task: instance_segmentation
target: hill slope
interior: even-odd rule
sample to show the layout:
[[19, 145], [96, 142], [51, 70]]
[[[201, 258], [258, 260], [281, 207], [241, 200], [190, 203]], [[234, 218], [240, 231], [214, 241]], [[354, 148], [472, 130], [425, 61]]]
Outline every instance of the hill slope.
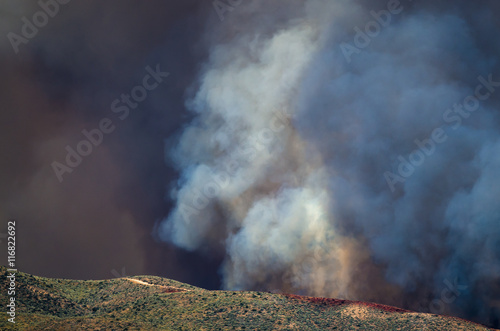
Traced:
[[[489, 330], [482, 326], [460, 319], [428, 314], [414, 313], [392, 307], [352, 301], [274, 294], [263, 292], [210, 291], [159, 277], [143, 276], [97, 281], [87, 281], [52, 279], [17, 273], [16, 278], [16, 325], [7, 322], [7, 315], [0, 319], [0, 330], [189, 330], [410, 330]], [[6, 268], [0, 266], [0, 286], [4, 289], [8, 288]], [[0, 301], [6, 304], [8, 299], [6, 291], [1, 290]]]

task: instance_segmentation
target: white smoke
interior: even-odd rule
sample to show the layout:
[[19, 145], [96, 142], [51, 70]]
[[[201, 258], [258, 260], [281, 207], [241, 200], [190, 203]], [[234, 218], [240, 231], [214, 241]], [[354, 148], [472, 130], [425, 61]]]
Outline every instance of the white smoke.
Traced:
[[[161, 233], [164, 239], [190, 250], [225, 250], [226, 260], [223, 268], [224, 286], [233, 289], [272, 288], [316, 295], [362, 299], [409, 306], [408, 299], [430, 301], [441, 291], [443, 281], [449, 278], [467, 282], [469, 290], [446, 310], [487, 320], [488, 312], [471, 311], [472, 306], [491, 307], [496, 292], [485, 292], [479, 282], [491, 284], [500, 278], [500, 234], [496, 225], [500, 219], [499, 182], [496, 172], [500, 163], [498, 156], [500, 136], [498, 112], [490, 107], [494, 99], [485, 102], [455, 129], [443, 114], [474, 91], [478, 77], [495, 71], [495, 61], [476, 46], [471, 25], [459, 15], [406, 10], [371, 40], [370, 45], [347, 61], [340, 45], [353, 39], [355, 25], [368, 18], [371, 8], [365, 9], [354, 2], [310, 0], [286, 3], [278, 1], [255, 1], [231, 14], [243, 26], [220, 43], [212, 45], [210, 59], [200, 77], [201, 87], [188, 105], [198, 116], [184, 131], [172, 158], [184, 172], [178, 188], [171, 193], [178, 206], [162, 224]], [[383, 174], [397, 168], [399, 160], [416, 149], [415, 140], [428, 138], [436, 128], [442, 128], [448, 138], [392, 193]]]
[[[188, 168], [184, 173], [185, 182], [174, 194], [178, 201], [178, 207], [163, 225], [163, 235], [186, 249], [197, 249], [213, 239], [209, 233], [215, 230], [226, 234], [227, 257], [225, 285], [229, 288], [250, 288], [268, 277], [261, 270], [271, 265], [274, 272], [283, 272], [315, 250], [329, 246], [334, 236], [332, 225], [328, 217], [329, 199], [326, 185], [328, 181], [320, 157], [316, 151], [307, 149], [292, 124], [296, 109], [297, 86], [318, 48], [317, 28], [306, 20], [267, 38], [258, 35], [235, 45], [218, 46], [214, 51], [213, 60], [204, 76], [201, 88], [191, 104], [192, 109], [200, 114], [198, 119], [185, 130], [175, 155], [177, 162]], [[303, 283], [299, 279], [303, 273], [301, 269], [294, 277], [295, 286], [307, 288], [312, 282]], [[213, 229], [223, 225], [226, 229]]]

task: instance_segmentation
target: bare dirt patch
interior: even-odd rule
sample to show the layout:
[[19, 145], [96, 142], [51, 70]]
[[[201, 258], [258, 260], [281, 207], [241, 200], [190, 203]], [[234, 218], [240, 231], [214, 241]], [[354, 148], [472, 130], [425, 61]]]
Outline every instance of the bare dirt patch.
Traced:
[[190, 291], [188, 290], [179, 288], [168, 286], [167, 286], [152, 284], [136, 279], [128, 278], [124, 278], [124, 279], [137, 284], [148, 286], [157, 287], [161, 289], [163, 293], [170, 293], [181, 292]]

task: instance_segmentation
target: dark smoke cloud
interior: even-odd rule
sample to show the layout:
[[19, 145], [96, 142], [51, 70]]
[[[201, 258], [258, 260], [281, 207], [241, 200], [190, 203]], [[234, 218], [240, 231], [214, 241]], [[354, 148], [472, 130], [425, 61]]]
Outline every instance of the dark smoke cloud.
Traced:
[[[173, 246], [153, 241], [151, 235], [155, 222], [168, 212], [169, 206], [164, 200], [166, 183], [174, 179], [177, 173], [164, 163], [164, 139], [176, 131], [189, 116], [183, 110], [185, 90], [192, 82], [199, 61], [205, 57], [204, 51], [196, 47], [199, 32], [203, 29], [206, 14], [214, 14], [212, 8], [198, 1], [167, 2], [153, 1], [146, 3], [135, 1], [72, 1], [59, 7], [59, 13], [49, 20], [27, 44], [20, 44], [16, 55], [7, 36], [10, 31], [20, 35], [24, 16], [29, 20], [41, 9], [36, 1], [3, 1], [0, 7], [2, 41], [0, 45], [1, 98], [3, 109], [0, 113], [1, 150], [0, 171], [0, 217], [5, 225], [10, 217], [17, 219], [18, 261], [20, 270], [43, 276], [85, 279], [111, 278], [124, 269], [127, 274], [156, 274], [185, 281], [209, 288], [218, 288], [220, 283], [217, 271], [219, 262], [215, 258], [184, 252]], [[67, 144], [73, 148], [84, 138], [81, 131], [95, 129], [104, 117], [112, 119], [116, 127], [71, 174], [64, 174], [60, 184], [51, 167], [52, 161], [64, 162]], [[110, 109], [111, 102], [141, 82], [147, 65], [154, 68], [157, 64], [171, 75], [122, 122]]]
[[[253, 1], [244, 3], [228, 14], [224, 25], [210, 24], [206, 39], [211, 54], [200, 74], [195, 93], [186, 104], [195, 117], [171, 152], [171, 158], [182, 172], [178, 185], [170, 193], [177, 205], [158, 230], [164, 239], [190, 251], [210, 251], [225, 258], [222, 270], [225, 289], [266, 289], [380, 302], [427, 311], [451, 314], [498, 326], [500, 266], [500, 182], [497, 175], [500, 164], [500, 92], [495, 82], [500, 82], [497, 3], [490, 0], [472, 4], [465, 1], [402, 1], [388, 24], [367, 41], [355, 43], [356, 26], [363, 30], [380, 10], [389, 8], [395, 1]], [[469, 103], [480, 87], [481, 97], [488, 93], [478, 105]], [[342, 44], [357, 46], [358, 50], [347, 57]], [[466, 111], [455, 107], [465, 102]]]

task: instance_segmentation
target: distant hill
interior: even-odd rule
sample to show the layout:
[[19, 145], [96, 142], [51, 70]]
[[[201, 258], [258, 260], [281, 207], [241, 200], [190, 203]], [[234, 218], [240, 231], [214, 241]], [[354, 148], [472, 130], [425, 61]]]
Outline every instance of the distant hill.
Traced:
[[492, 330], [480, 325], [456, 318], [411, 312], [393, 307], [353, 301], [275, 294], [264, 292], [210, 291], [167, 279], [151, 276], [142, 276], [96, 281], [85, 281], [43, 278], [23, 273], [16, 274], [16, 324], [8, 323], [6, 311], [8, 279], [5, 267], [0, 267], [0, 298], [4, 312], [0, 322], [0, 330], [208, 330], [440, 330]]

